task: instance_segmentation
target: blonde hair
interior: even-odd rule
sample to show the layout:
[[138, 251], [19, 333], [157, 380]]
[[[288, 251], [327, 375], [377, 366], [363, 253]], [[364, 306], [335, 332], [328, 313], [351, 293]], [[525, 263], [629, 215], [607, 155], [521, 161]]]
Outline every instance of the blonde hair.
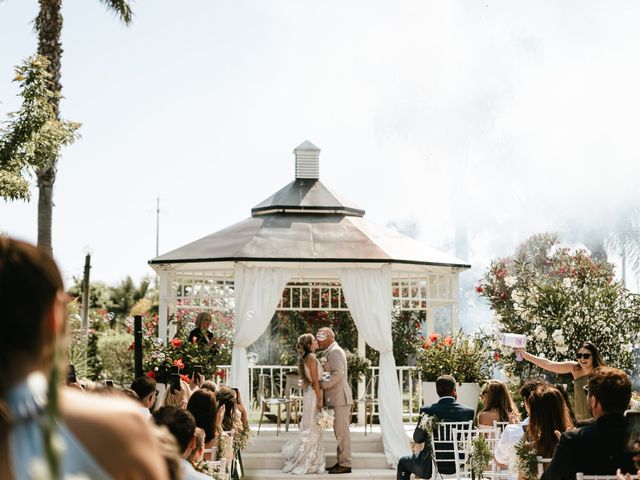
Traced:
[[298, 373], [300, 377], [304, 380], [306, 384], [312, 384], [311, 379], [308, 378], [304, 367], [305, 362], [311, 352], [310, 347], [313, 342], [314, 338], [313, 334], [307, 333], [299, 336], [296, 346], [296, 350], [299, 354], [298, 369]]
[[180, 380], [181, 390], [172, 393], [170, 387], [167, 387], [164, 392], [157, 408], [164, 406], [174, 406], [182, 409], [186, 409], [191, 393], [188, 384], [182, 380]]
[[212, 319], [212, 315], [208, 312], [200, 312], [197, 316], [195, 322], [197, 328], [201, 330], [201, 326], [204, 321], [211, 321]]

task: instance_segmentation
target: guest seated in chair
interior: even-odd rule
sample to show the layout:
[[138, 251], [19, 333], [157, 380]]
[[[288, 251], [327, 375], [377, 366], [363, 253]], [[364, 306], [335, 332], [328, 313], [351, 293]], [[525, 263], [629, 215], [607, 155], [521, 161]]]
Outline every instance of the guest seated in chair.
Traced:
[[619, 369], [601, 366], [594, 369], [590, 374], [586, 388], [588, 405], [595, 419], [594, 423], [578, 429], [569, 430], [561, 435], [551, 462], [541, 478], [543, 480], [552, 480], [575, 479], [577, 471], [587, 475], [614, 475], [619, 468], [623, 474], [637, 472], [633, 459], [633, 454], [625, 451], [626, 424], [624, 414], [629, 404], [631, 396], [631, 383], [627, 374]]
[[[474, 409], [457, 403], [456, 379], [449, 375], [443, 375], [436, 380], [436, 391], [440, 399], [437, 403], [420, 409], [420, 415], [419, 426], [424, 415], [436, 416], [441, 422], [453, 422], [472, 421], [474, 417]], [[432, 459], [428, 449], [424, 449], [418, 453], [400, 458], [397, 471], [397, 479], [409, 479], [412, 473], [421, 478], [427, 479], [432, 477]], [[429, 440], [428, 433], [417, 425], [412, 438], [417, 443], [423, 443]], [[447, 474], [455, 473], [455, 466], [453, 462], [438, 462], [438, 469], [440, 473]]]

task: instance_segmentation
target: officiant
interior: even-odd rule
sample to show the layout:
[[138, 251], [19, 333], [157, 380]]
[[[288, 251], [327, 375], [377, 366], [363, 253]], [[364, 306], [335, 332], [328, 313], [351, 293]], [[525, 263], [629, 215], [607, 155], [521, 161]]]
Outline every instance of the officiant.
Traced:
[[198, 344], [204, 347], [208, 350], [213, 348], [215, 353], [217, 349], [215, 345], [215, 338], [213, 334], [209, 329], [212, 322], [211, 314], [207, 312], [200, 312], [197, 317], [195, 322], [196, 326], [189, 334], [187, 338], [189, 342]]

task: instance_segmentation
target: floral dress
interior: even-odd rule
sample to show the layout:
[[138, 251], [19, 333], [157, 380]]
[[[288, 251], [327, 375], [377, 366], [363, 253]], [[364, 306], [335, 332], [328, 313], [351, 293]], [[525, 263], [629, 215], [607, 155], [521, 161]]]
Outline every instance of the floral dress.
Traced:
[[[282, 453], [285, 459], [284, 473], [298, 474], [325, 473], [325, 454], [323, 442], [323, 432], [317, 421], [317, 397], [311, 384], [305, 388], [303, 395], [303, 413], [300, 425], [300, 431], [298, 437], [287, 442], [282, 448]], [[316, 366], [319, 379], [324, 369], [316, 358]], [[311, 377], [309, 369], [305, 363], [305, 371], [307, 378]]]

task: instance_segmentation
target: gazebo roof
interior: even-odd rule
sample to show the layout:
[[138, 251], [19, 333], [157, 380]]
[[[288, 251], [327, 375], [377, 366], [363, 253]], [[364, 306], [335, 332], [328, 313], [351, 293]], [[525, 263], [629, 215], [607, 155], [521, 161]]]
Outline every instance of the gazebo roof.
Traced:
[[365, 219], [363, 210], [325, 186], [319, 179], [319, 149], [309, 142], [305, 142], [294, 150], [296, 157], [296, 179], [252, 209], [252, 217], [150, 260], [150, 265], [242, 261], [264, 262], [393, 263], [449, 267], [464, 269], [471, 267], [468, 263], [423, 244], [397, 232], [378, 225]]

